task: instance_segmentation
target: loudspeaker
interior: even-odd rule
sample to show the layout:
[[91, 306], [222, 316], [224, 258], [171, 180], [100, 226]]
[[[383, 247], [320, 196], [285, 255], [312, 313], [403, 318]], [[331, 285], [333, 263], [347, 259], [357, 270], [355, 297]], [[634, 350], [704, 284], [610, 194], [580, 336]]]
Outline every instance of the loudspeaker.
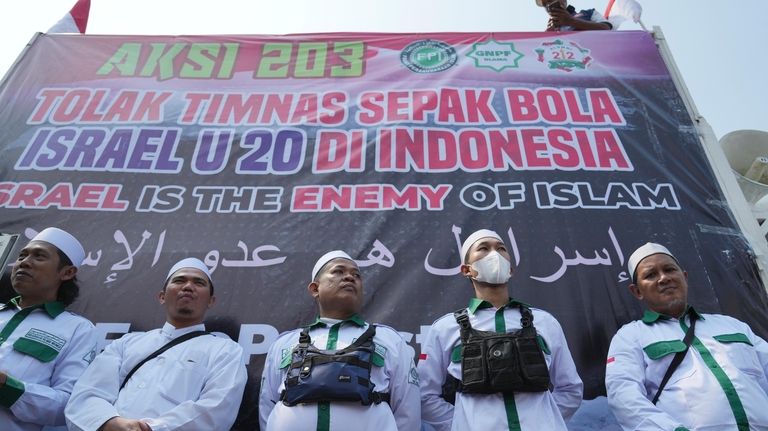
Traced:
[[735, 174], [740, 187], [747, 201], [754, 206], [759, 200], [768, 194], [768, 132], [755, 130], [738, 130], [727, 134], [721, 138], [719, 142], [731, 167]]

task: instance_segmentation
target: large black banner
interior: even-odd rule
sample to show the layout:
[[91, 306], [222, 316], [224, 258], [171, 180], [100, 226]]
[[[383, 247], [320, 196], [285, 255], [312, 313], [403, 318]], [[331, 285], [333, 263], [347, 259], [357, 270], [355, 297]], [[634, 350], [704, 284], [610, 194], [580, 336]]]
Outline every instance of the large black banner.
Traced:
[[257, 382], [268, 346], [279, 333], [311, 320], [316, 309], [306, 289], [315, 259], [330, 249], [343, 249], [358, 260], [364, 276], [364, 318], [397, 327], [416, 350], [433, 319], [464, 306], [474, 291], [459, 274], [459, 244], [472, 231], [484, 227], [499, 231], [513, 251], [516, 266], [511, 295], [552, 313], [562, 324], [590, 399], [602, 393], [605, 356], [612, 335], [622, 324], [639, 317], [642, 305], [628, 294], [627, 256], [646, 240], [666, 244], [690, 272], [690, 301], [700, 310], [729, 314], [746, 321], [762, 336], [768, 335], [768, 301], [749, 246], [737, 227], [703, 151], [698, 134], [650, 35], [644, 32], [580, 33], [525, 33], [388, 35], [382, 34], [322, 34], [273, 37], [144, 37], [40, 35], [6, 79], [0, 92], [0, 232], [23, 234], [22, 243], [46, 226], [59, 226], [80, 237], [89, 255], [79, 274], [83, 290], [73, 309], [96, 322], [106, 342], [122, 333], [159, 327], [165, 319], [156, 298], [169, 266], [182, 257], [202, 258], [213, 272], [218, 302], [208, 315], [209, 327], [228, 334], [243, 346], [252, 379]]

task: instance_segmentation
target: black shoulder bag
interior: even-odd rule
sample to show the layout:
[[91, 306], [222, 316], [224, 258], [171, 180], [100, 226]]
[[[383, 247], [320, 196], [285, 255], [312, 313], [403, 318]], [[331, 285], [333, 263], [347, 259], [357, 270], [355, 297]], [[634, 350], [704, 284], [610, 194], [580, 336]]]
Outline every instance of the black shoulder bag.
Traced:
[[122, 390], [126, 383], [139, 368], [151, 359], [153, 359], [169, 349], [175, 346], [193, 338], [208, 334], [210, 333], [206, 331], [194, 331], [176, 338], [161, 347], [136, 365], [126, 376], [120, 386], [119, 390]]
[[690, 313], [690, 320], [691, 324], [685, 335], [683, 341], [685, 345], [685, 350], [676, 353], [667, 370], [652, 401], [655, 406], [664, 388], [674, 372], [684, 358], [688, 351], [694, 337], [694, 329], [697, 316], [695, 313]]

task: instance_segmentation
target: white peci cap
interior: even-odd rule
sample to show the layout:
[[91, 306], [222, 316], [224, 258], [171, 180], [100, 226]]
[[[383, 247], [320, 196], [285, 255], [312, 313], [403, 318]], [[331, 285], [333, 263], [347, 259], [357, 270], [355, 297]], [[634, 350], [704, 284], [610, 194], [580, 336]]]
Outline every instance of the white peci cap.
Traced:
[[502, 242], [503, 242], [502, 238], [494, 231], [486, 229], [481, 229], [471, 234], [463, 243], [461, 249], [461, 255], [462, 263], [466, 262], [466, 257], [468, 252], [474, 243], [483, 238], [488, 238], [486, 237], [494, 238]]
[[635, 272], [638, 265], [642, 260], [649, 256], [656, 254], [665, 254], [673, 258], [677, 263], [677, 260], [673, 254], [664, 246], [657, 243], [648, 242], [637, 249], [632, 253], [628, 260], [628, 266], [629, 274], [633, 282], [635, 282]]
[[31, 241], [43, 241], [51, 244], [63, 252], [70, 260], [75, 267], [78, 269], [85, 259], [85, 252], [83, 247], [79, 241], [72, 235], [61, 229], [53, 227], [48, 227], [36, 235]]
[[355, 262], [346, 252], [339, 250], [335, 250], [324, 254], [317, 260], [313, 268], [311, 280], [315, 280], [315, 279], [322, 268], [329, 262], [334, 259], [341, 258], [349, 260]]
[[174, 264], [167, 274], [166, 281], [177, 271], [183, 268], [190, 268], [197, 269], [201, 271], [207, 276], [208, 280], [212, 283], [210, 271], [206, 265], [203, 262], [196, 258], [186, 258], [181, 260]]

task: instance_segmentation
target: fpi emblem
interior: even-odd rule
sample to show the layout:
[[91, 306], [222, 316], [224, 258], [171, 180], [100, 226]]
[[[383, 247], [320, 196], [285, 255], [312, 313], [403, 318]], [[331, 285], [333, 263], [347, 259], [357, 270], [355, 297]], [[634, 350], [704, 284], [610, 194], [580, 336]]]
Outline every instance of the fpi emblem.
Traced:
[[400, 56], [401, 62], [410, 70], [417, 73], [431, 73], [440, 72], [450, 68], [456, 64], [458, 57], [456, 50], [451, 46], [441, 41], [428, 39], [414, 42], [405, 47]]
[[550, 69], [558, 69], [569, 73], [575, 69], [585, 69], [591, 64], [592, 60], [589, 49], [580, 47], [577, 43], [570, 41], [563, 41], [559, 39], [552, 42], [544, 42], [535, 51], [538, 56], [537, 60], [543, 63], [546, 61]]
[[492, 39], [487, 42], [474, 44], [471, 52], [467, 56], [474, 59], [476, 68], [489, 68], [499, 72], [506, 68], [517, 68], [519, 60], [523, 58], [523, 54], [517, 51], [512, 43], [501, 43]]

